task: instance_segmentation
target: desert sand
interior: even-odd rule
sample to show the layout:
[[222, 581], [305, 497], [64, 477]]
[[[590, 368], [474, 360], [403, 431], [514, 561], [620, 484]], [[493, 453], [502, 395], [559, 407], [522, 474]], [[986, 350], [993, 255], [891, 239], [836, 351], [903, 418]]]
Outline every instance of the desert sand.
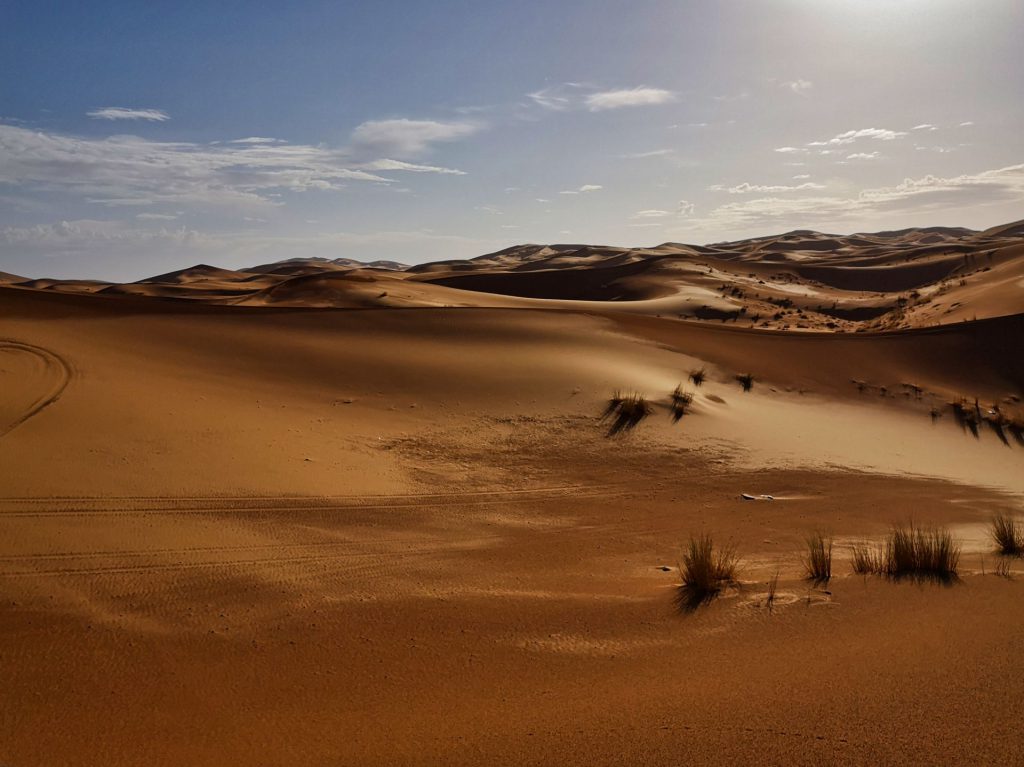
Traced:
[[[76, 765], [1018, 764], [1024, 762], [1024, 559], [1012, 560], [1004, 578], [986, 526], [996, 511], [1024, 517], [1024, 221], [980, 232], [938, 227], [844, 236], [804, 231], [731, 243], [633, 248], [523, 245], [475, 259], [419, 265], [300, 260], [229, 270], [203, 264], [126, 285], [0, 274], [0, 763], [14, 767]], [[962, 548], [958, 580], [946, 585], [852, 574], [851, 544], [881, 540], [892, 524], [909, 521], [948, 527]], [[692, 612], [678, 606], [680, 552], [701, 532], [736, 547], [740, 581]], [[643, 393], [653, 409], [635, 428], [610, 437], [601, 413], [614, 391]], [[816, 531], [835, 537], [834, 578], [809, 584], [800, 565], [804, 539]], [[693, 398], [685, 416], [673, 423], [668, 407], [677, 384]], [[753, 375], [749, 393], [735, 379]]]

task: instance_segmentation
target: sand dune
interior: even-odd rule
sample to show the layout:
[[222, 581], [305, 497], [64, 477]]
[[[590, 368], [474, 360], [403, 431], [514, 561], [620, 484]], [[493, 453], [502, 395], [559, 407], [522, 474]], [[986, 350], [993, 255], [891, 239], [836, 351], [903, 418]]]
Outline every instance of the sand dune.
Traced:
[[[994, 511], [1020, 515], [1024, 496], [1024, 235], [1017, 224], [981, 232], [941, 227], [841, 236], [806, 231], [700, 247], [669, 243], [649, 249], [526, 245], [471, 260], [410, 266], [303, 260], [230, 271], [201, 264], [129, 285], [0, 279], [0, 603], [2, 760], [17, 765], [421, 764], [1013, 764], [1021, 761], [1020, 578], [998, 578], [986, 526]], [[850, 544], [879, 540], [893, 522], [947, 525], [963, 547], [959, 581], [948, 587], [852, 575]], [[742, 560], [739, 585], [692, 614], [678, 610], [676, 565], [688, 537], [702, 531], [734, 544]], [[816, 530], [836, 537], [835, 578], [825, 587], [802, 580], [803, 538]], [[644, 394], [652, 412], [632, 430], [611, 438], [600, 415], [615, 390]], [[693, 396], [685, 416], [672, 422], [674, 387]], [[769, 611], [766, 584], [778, 573], [778, 593]], [[753, 375], [749, 393], [735, 378]]]

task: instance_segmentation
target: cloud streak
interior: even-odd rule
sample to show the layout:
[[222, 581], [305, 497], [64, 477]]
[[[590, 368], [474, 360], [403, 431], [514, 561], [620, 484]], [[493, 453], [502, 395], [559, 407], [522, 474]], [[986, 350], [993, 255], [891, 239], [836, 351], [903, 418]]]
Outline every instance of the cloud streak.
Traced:
[[91, 118], [111, 121], [118, 120], [138, 120], [156, 122], [168, 121], [170, 117], [165, 111], [156, 109], [141, 109], [118, 107], [106, 107], [88, 112], [87, 116]]
[[[353, 162], [349, 150], [307, 145], [289, 144], [275, 140], [246, 140], [242, 143], [212, 144], [152, 141], [132, 136], [83, 138], [0, 124], [0, 183], [18, 186], [24, 191], [69, 193], [106, 206], [147, 205], [166, 202], [251, 207], [280, 205], [279, 194], [337, 190], [351, 182], [392, 183], [380, 172], [404, 172], [464, 175], [461, 170], [388, 159]], [[416, 141], [428, 142], [423, 133]]]

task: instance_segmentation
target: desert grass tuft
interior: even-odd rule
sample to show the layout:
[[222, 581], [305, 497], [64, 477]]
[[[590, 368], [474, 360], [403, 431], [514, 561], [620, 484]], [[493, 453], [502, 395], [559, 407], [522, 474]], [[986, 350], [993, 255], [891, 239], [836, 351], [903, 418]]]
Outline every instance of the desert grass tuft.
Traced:
[[1010, 569], [1010, 559], [1003, 557], [997, 563], [994, 572], [995, 575], [1008, 579], [1012, 579], [1012, 573]]
[[804, 557], [804, 565], [807, 578], [815, 583], [826, 583], [832, 578], [832, 562], [833, 540], [820, 533], [815, 533], [807, 538], [805, 542], [807, 551]]
[[695, 386], [699, 387], [703, 384], [707, 377], [705, 368], [701, 368], [697, 370], [690, 371], [689, 378]]
[[776, 598], [779, 576], [780, 578], [780, 573], [777, 571], [773, 577], [768, 582], [768, 589], [766, 599], [766, 606], [770, 614], [773, 610]]
[[1008, 515], [1001, 513], [996, 513], [990, 523], [990, 534], [996, 545], [999, 553], [1008, 556], [1024, 556], [1024, 526]]
[[853, 568], [855, 573], [883, 575], [896, 580], [908, 579], [927, 580], [949, 583], [956, 581], [961, 547], [954, 541], [950, 532], [941, 528], [927, 529], [918, 527], [911, 523], [907, 525], [896, 525], [882, 544], [874, 549], [864, 546], [853, 546]]
[[693, 394], [682, 391], [681, 384], [676, 387], [671, 396], [672, 403], [670, 408], [673, 422], [676, 423], [686, 414], [686, 410], [691, 404], [693, 400]]
[[643, 395], [635, 393], [624, 395], [617, 390], [608, 401], [601, 418], [602, 421], [612, 419], [607, 433], [610, 437], [622, 432], [631, 430], [637, 426], [641, 421], [652, 413], [651, 406]]
[[744, 392], [749, 392], [752, 388], [755, 380], [753, 375], [749, 372], [744, 374], [737, 374], [734, 379], [739, 382]]
[[726, 546], [716, 550], [713, 538], [709, 535], [703, 534], [696, 538], [691, 538], [684, 553], [680, 571], [682, 582], [678, 592], [678, 603], [683, 610], [691, 611], [715, 598], [724, 587], [735, 583], [738, 566], [738, 559], [732, 546]]

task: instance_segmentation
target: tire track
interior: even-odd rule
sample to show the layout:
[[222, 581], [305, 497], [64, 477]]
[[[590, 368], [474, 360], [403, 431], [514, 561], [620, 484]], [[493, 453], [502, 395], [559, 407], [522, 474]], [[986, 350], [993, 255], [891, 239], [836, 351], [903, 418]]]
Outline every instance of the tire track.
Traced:
[[22, 414], [6, 424], [0, 424], [0, 438], [13, 430], [58, 401], [63, 394], [73, 377], [73, 368], [67, 360], [58, 354], [46, 348], [13, 339], [0, 338], [0, 350], [13, 350], [34, 356], [42, 361], [44, 368], [50, 375], [55, 377], [54, 383], [27, 408]]
[[280, 505], [270, 504], [251, 506], [240, 503], [200, 506], [173, 505], [130, 508], [72, 508], [40, 510], [24, 509], [0, 510], [0, 521], [7, 519], [41, 518], [161, 516], [266, 514], [281, 513], [294, 514], [357, 511], [407, 510], [446, 507], [473, 507], [496, 506], [530, 502], [549, 502], [570, 498], [577, 499], [619, 497], [630, 494], [628, 489], [600, 489], [591, 487], [585, 492], [566, 490], [543, 493], [536, 491], [526, 497], [475, 497], [464, 495], [449, 495], [423, 496], [437, 499], [406, 502], [404, 497], [394, 497], [398, 502], [388, 502], [389, 496], [371, 496], [361, 503]]

